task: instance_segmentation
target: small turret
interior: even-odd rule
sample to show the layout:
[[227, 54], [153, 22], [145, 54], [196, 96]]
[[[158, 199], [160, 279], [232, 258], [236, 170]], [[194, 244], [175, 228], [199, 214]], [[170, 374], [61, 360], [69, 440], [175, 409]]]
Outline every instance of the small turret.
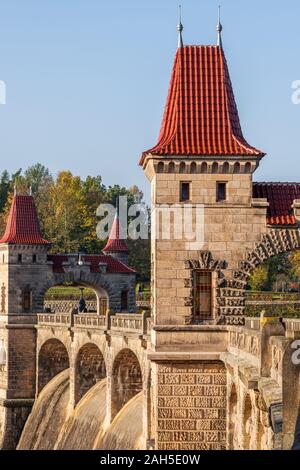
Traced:
[[120, 222], [119, 217], [117, 211], [113, 222], [109, 238], [103, 252], [104, 253], [113, 257], [125, 264], [128, 265], [129, 250]]

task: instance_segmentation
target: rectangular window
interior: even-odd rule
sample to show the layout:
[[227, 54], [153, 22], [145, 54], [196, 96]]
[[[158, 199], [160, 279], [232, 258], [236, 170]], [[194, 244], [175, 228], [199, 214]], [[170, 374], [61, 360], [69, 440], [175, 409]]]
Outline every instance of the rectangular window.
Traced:
[[195, 290], [194, 295], [195, 301], [194, 308], [194, 312], [195, 322], [200, 322], [207, 320], [211, 320], [213, 317], [212, 310], [213, 312], [212, 297], [212, 272], [208, 271], [196, 271], [194, 275], [194, 288]]
[[37, 261], [37, 255], [35, 254], [33, 254], [33, 258], [32, 259], [33, 263], [36, 263]]
[[224, 182], [218, 182], [217, 185], [217, 202], [225, 201], [227, 196], [226, 195], [226, 183]]
[[182, 202], [189, 201], [190, 199], [190, 183], [186, 182], [181, 182], [180, 185], [180, 201]]
[[18, 263], [22, 263], [22, 254], [18, 254]]
[[99, 314], [102, 315], [106, 315], [108, 306], [107, 301], [107, 299], [105, 298], [101, 298], [99, 301], [99, 310], [100, 310]]

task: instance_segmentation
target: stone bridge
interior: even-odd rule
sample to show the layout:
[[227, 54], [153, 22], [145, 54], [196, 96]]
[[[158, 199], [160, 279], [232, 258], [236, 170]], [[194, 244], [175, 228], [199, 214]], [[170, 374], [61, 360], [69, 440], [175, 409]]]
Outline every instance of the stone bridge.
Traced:
[[[73, 409], [82, 397], [101, 379], [107, 378], [106, 405], [106, 419], [106, 428], [126, 404], [139, 392], [143, 391], [143, 412], [139, 419], [143, 422], [142, 442], [145, 449], [177, 450], [188, 449], [288, 449], [292, 447], [300, 399], [300, 369], [297, 351], [300, 345], [300, 320], [286, 320], [282, 322], [272, 317], [246, 318], [245, 326], [235, 326], [187, 325], [184, 330], [186, 348], [165, 350], [162, 337], [168, 338], [172, 328], [173, 343], [176, 344], [177, 328], [152, 326], [148, 313], [138, 314], [112, 314], [108, 311], [107, 315], [62, 313], [56, 314], [38, 314], [35, 327], [36, 342], [35, 398], [56, 374], [67, 368], [70, 372], [70, 386], [69, 409]], [[14, 403], [11, 408], [7, 399], [2, 444], [3, 448], [15, 448], [31, 403]], [[151, 336], [155, 335], [160, 330], [160, 346], [154, 350], [151, 346]]]

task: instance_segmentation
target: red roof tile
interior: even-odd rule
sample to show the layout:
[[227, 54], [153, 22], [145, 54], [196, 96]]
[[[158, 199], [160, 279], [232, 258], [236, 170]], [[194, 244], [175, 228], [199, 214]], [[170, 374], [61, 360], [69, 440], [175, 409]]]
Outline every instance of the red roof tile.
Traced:
[[91, 263], [91, 272], [96, 272], [94, 273], [100, 272], [99, 267], [99, 263], [103, 263], [107, 264], [107, 272], [110, 273], [135, 273], [135, 270], [134, 270], [115, 258], [111, 256], [107, 255], [87, 255], [83, 257], [83, 261], [84, 260]]
[[129, 251], [127, 243], [123, 235], [118, 215], [116, 214], [111, 230], [109, 238], [105, 247], [102, 251], [105, 253], [115, 253], [122, 252], [126, 253]]
[[229, 73], [225, 56], [222, 48], [215, 46], [186, 46], [178, 49], [176, 54], [168, 96], [158, 142], [156, 146], [143, 153], [140, 164], [142, 164], [147, 154], [170, 156], [239, 156], [264, 157], [264, 153], [249, 145], [243, 137]]
[[[93, 273], [100, 273], [99, 263], [103, 263], [107, 265], [107, 273], [135, 273], [135, 271], [127, 266], [125, 264], [111, 256], [105, 255], [84, 255], [82, 258], [83, 262], [91, 263], [90, 271]], [[57, 273], [65, 273], [64, 268], [62, 264], [68, 261], [68, 255], [53, 254], [55, 255], [48, 255], [48, 261], [53, 261], [53, 271]]]
[[40, 230], [38, 218], [34, 201], [32, 196], [26, 195], [17, 195], [14, 196], [7, 222], [6, 230], [3, 236], [0, 240], [0, 243], [17, 244], [30, 244], [45, 245], [50, 243], [47, 240], [43, 239]]
[[253, 183], [253, 198], [264, 198], [268, 200], [269, 204], [267, 219], [267, 223], [270, 225], [295, 225], [296, 221], [292, 207], [293, 201], [300, 198], [300, 183], [274, 183], [263, 182], [261, 183]]

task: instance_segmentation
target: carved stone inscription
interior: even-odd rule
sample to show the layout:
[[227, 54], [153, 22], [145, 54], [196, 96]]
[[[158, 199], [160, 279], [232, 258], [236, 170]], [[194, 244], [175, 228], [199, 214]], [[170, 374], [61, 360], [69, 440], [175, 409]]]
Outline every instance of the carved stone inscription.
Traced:
[[198, 362], [196, 363], [167, 363], [158, 365], [157, 428], [157, 449], [162, 450], [226, 450], [226, 387], [227, 382], [225, 366], [220, 362]]

